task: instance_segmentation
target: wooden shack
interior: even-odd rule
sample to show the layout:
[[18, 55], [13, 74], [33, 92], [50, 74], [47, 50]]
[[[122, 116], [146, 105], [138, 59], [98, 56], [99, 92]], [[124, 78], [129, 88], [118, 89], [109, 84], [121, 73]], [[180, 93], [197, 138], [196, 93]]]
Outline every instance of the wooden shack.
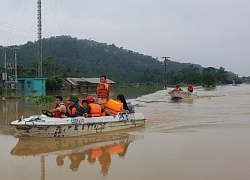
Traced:
[[[86, 78], [82, 77], [80, 78], [64, 78], [63, 83], [63, 88], [61, 89], [78, 89], [83, 92], [95, 92], [100, 81], [100, 78]], [[114, 89], [115, 82], [109, 79], [107, 79], [108, 82], [112, 90], [113, 87]]]

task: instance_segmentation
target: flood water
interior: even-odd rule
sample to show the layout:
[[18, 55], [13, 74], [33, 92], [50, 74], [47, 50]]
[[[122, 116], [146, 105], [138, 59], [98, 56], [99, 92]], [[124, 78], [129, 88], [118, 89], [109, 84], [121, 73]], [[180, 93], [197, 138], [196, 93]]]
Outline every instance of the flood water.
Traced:
[[196, 87], [194, 92], [199, 96], [193, 99], [175, 101], [171, 100], [167, 93], [171, 89], [152, 92], [123, 92], [131, 103], [135, 105], [137, 112], [143, 112], [147, 120], [145, 127], [138, 128], [115, 132], [80, 137], [68, 138], [13, 138], [14, 130], [8, 125], [12, 120], [19, 119], [22, 115], [26, 117], [30, 115], [39, 114], [42, 109], [49, 108], [34, 105], [30, 99], [10, 100], [0, 101], [0, 141], [1, 145], [0, 162], [0, 169], [1, 179], [6, 180], [19, 179], [17, 180], [36, 179], [49, 180], [58, 179], [62, 180], [75, 179], [110, 179], [114, 180], [121, 179], [134, 179], [139, 180], [164, 179], [194, 179], [205, 180], [218, 179], [223, 180], [250, 179], [250, 85], [243, 85], [237, 86], [218, 86], [214, 91], [206, 91], [200, 87]]

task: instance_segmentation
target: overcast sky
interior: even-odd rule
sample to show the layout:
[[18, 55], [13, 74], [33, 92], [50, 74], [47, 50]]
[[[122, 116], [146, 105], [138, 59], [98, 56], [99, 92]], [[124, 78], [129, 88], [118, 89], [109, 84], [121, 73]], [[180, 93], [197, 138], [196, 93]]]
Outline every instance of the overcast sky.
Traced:
[[[250, 1], [248, 0], [42, 0], [42, 32], [44, 37], [67, 35], [81, 39], [89, 39], [110, 44], [114, 43], [117, 46], [154, 57], [170, 56], [170, 60], [186, 63], [195, 63], [207, 67], [211, 66], [216, 68], [223, 67], [228, 71], [232, 71], [240, 76], [250, 76]], [[0, 11], [1, 16], [0, 21], [0, 44], [5, 46], [17, 44], [24, 44], [28, 41], [37, 41], [37, 0], [6, 0], [1, 2]]]

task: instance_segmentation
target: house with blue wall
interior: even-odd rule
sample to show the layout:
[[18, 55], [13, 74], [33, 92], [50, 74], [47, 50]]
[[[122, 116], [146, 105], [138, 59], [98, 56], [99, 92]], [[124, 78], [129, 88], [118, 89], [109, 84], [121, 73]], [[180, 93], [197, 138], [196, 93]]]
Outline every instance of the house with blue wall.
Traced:
[[40, 78], [36, 77], [38, 78], [18, 78], [18, 92], [24, 94], [26, 96], [37, 96], [46, 95], [46, 83], [45, 83], [47, 78]]

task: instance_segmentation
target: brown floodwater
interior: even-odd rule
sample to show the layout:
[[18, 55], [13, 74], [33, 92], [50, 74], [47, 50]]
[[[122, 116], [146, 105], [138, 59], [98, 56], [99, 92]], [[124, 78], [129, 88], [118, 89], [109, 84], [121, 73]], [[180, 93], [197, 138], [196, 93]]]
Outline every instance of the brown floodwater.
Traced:
[[79, 137], [67, 138], [14, 138], [14, 131], [8, 123], [23, 116], [38, 114], [47, 107], [34, 105], [31, 99], [25, 98], [17, 100], [0, 100], [0, 141], [1, 145], [0, 164], [1, 179], [6, 180], [16, 179], [20, 180], [33, 179], [51, 180], [56, 179], [64, 180], [73, 179], [134, 179], [139, 180], [164, 179], [197, 179], [202, 180], [219, 179], [223, 180], [250, 179], [250, 85], [243, 85], [237, 86], [218, 86], [214, 91], [206, 91], [200, 87], [196, 87], [194, 92], [199, 96], [193, 99], [175, 101], [171, 100], [167, 93], [170, 89], [153, 92], [144, 92], [126, 91], [122, 92], [135, 107], [137, 112], [143, 112], [148, 121], [144, 127], [114, 132]]

